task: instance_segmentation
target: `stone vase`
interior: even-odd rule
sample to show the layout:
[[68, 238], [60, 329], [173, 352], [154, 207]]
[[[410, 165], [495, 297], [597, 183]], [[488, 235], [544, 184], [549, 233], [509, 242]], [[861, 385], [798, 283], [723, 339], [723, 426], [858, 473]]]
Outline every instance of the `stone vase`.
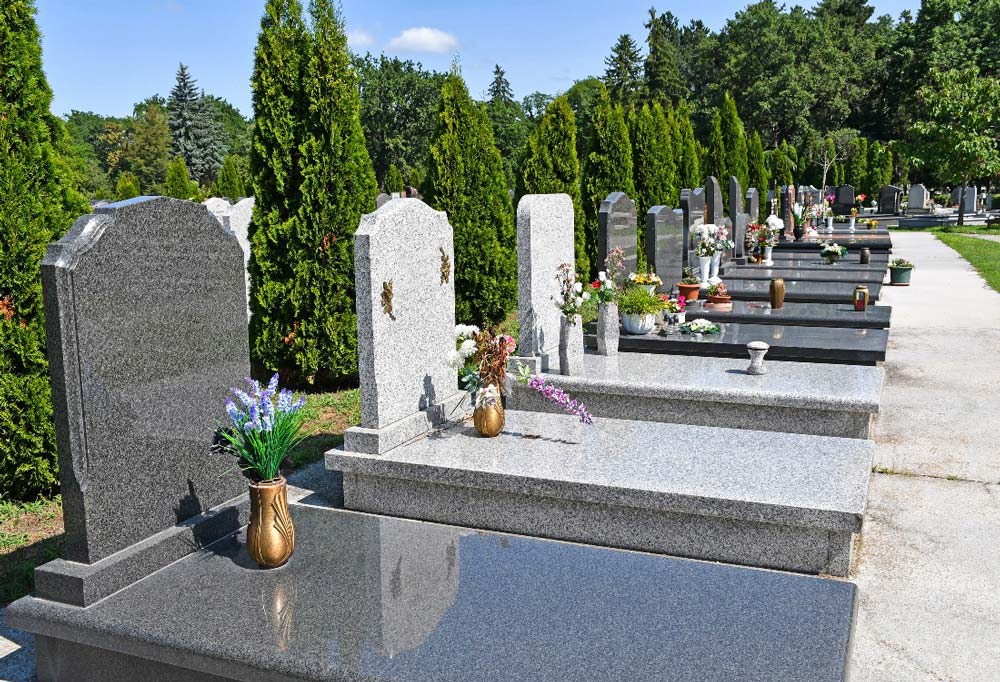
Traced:
[[851, 216], [849, 223], [849, 231], [853, 232], [856, 228], [856, 217]]
[[583, 330], [582, 319], [580, 315], [574, 315], [572, 319], [562, 315], [560, 319], [559, 346], [560, 374], [568, 376], [581, 374], [584, 353]]
[[619, 315], [617, 303], [611, 302], [607, 303], [601, 302], [598, 306], [597, 331], [597, 352], [601, 355], [612, 355], [617, 354], [618, 350], [620, 332], [619, 327]]
[[753, 375], [762, 375], [766, 374], [766, 369], [763, 364], [764, 358], [769, 349], [769, 344], [759, 341], [755, 341], [747, 344], [747, 348], [751, 361], [746, 374]]
[[786, 291], [785, 281], [781, 278], [773, 279], [772, 278], [769, 289], [769, 300], [771, 308], [777, 310], [783, 307]]
[[710, 269], [712, 256], [699, 256], [699, 273], [701, 280], [700, 289], [709, 289]]
[[833, 231], [833, 218], [831, 217], [827, 217], [826, 219], [825, 217], [827, 231]]
[[763, 264], [769, 266], [773, 265], [773, 247], [767, 245], [764, 249]]
[[718, 279], [721, 262], [721, 252], [716, 251], [711, 258], [710, 273], [709, 279], [714, 280]]
[[287, 502], [287, 484], [283, 476], [273, 480], [261, 482], [251, 482], [249, 488], [250, 508], [250, 518], [247, 533], [247, 547], [250, 557], [263, 568], [275, 568], [285, 564], [295, 550], [295, 533]]
[[801, 241], [805, 234], [805, 225], [797, 223], [793, 229], [793, 236], [795, 241]]

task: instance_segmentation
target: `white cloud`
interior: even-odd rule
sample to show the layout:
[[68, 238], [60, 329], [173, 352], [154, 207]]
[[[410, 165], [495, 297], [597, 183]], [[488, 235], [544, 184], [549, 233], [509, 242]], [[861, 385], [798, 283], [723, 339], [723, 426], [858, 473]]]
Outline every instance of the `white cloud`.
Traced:
[[375, 42], [374, 37], [369, 33], [363, 29], [357, 29], [346, 32], [349, 46], [354, 49], [372, 46]]
[[446, 53], [458, 49], [458, 40], [452, 35], [439, 29], [426, 27], [408, 28], [390, 41], [387, 47], [391, 50], [411, 52]]

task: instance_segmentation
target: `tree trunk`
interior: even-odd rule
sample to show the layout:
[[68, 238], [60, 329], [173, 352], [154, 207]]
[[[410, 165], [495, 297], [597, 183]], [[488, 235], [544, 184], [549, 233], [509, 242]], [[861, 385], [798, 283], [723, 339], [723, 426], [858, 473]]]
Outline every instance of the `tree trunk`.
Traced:
[[967, 188], [969, 180], [969, 176], [965, 176], [959, 197], [959, 203], [958, 226], [964, 226], [965, 209]]

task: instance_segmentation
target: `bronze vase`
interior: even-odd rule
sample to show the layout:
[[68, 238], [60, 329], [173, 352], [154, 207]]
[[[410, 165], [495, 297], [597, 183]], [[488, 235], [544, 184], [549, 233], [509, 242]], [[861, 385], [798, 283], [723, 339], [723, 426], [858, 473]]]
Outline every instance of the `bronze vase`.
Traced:
[[287, 483], [283, 476], [270, 481], [252, 482], [249, 487], [250, 507], [250, 519], [247, 532], [247, 549], [252, 559], [263, 568], [274, 568], [284, 565], [293, 553], [295, 542], [295, 533], [287, 502]]
[[772, 309], [778, 309], [782, 308], [784, 302], [786, 291], [785, 281], [781, 278], [776, 279], [772, 279], [769, 288], [769, 295], [770, 305]]
[[478, 406], [475, 408], [473, 416], [474, 425], [479, 434], [485, 437], [495, 437], [502, 431], [505, 421], [504, 408], [499, 402], [493, 404]]

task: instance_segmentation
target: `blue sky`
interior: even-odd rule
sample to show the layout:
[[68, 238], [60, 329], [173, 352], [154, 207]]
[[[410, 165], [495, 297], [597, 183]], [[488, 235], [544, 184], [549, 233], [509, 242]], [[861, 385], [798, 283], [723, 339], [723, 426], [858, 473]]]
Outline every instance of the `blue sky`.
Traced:
[[[616, 0], [612, 2], [589, 2], [578, 0], [426, 0], [420, 2], [397, 0], [341, 0], [352, 47], [358, 51], [387, 52], [444, 71], [457, 53], [473, 96], [482, 96], [492, 77], [493, 64], [499, 63], [507, 72], [517, 98], [538, 90], [549, 93], [561, 92], [579, 78], [603, 73], [603, 60], [620, 33], [630, 33], [641, 44], [650, 3], [672, 11], [685, 23], [696, 17], [717, 31], [747, 0], [682, 0], [654, 3], [649, 0]], [[228, 100], [247, 115], [251, 113], [249, 80], [263, 0], [37, 0], [38, 22], [43, 35], [44, 66], [54, 94], [53, 111], [61, 116], [76, 108], [111, 115], [128, 115], [134, 103], [155, 93], [167, 96], [179, 62], [185, 62], [203, 90]], [[920, 0], [874, 0], [876, 13], [897, 16], [904, 9], [916, 10]]]

